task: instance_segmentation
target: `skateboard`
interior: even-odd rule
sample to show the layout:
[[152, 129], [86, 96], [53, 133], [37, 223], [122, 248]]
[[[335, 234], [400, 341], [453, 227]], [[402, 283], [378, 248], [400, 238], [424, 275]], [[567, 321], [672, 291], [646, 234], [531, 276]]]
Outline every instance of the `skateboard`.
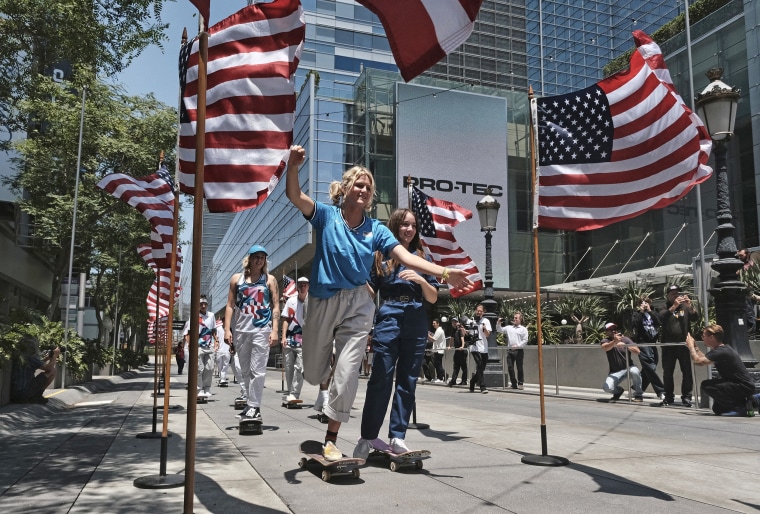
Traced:
[[219, 381], [218, 383], [218, 387], [228, 387], [228, 381]]
[[247, 400], [246, 399], [240, 400], [236, 399], [235, 402], [234, 406], [235, 410], [240, 410], [244, 409], [247, 404]]
[[317, 415], [317, 419], [320, 423], [327, 424], [329, 420], [329, 419], [327, 415], [321, 412], [318, 412]]
[[382, 455], [389, 459], [390, 462], [389, 467], [392, 472], [396, 472], [403, 467], [413, 467], [418, 470], [423, 469], [423, 460], [430, 457], [431, 452], [427, 450], [419, 450], [411, 451], [399, 454], [392, 452], [390, 446], [383, 442], [381, 446], [379, 441], [373, 441], [373, 451], [370, 456]]
[[207, 404], [208, 402], [208, 397], [204, 396], [197, 396], [196, 398], [197, 404]]
[[324, 482], [329, 482], [333, 477], [342, 476], [350, 476], [356, 479], [360, 478], [360, 471], [357, 467], [363, 465], [367, 462], [363, 459], [348, 457], [344, 454], [342, 459], [335, 461], [327, 461], [322, 454], [322, 443], [312, 440], [303, 442], [299, 446], [299, 451], [307, 456], [300, 459], [298, 464], [300, 468], [306, 468], [309, 462], [316, 462], [322, 467], [321, 478]]
[[244, 419], [239, 422], [239, 435], [251, 434], [260, 435], [263, 433], [261, 421]]
[[284, 401], [283, 399], [282, 406], [291, 409], [295, 408], [296, 409], [301, 409], [302, 407], [303, 400], [299, 399], [295, 399], [297, 400], [288, 401]]

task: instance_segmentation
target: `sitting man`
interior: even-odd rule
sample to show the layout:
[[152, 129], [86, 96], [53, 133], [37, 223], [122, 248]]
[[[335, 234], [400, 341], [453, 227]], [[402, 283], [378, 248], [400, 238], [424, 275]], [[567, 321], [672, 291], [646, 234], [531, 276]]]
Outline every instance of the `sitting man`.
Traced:
[[739, 355], [732, 347], [723, 343], [724, 331], [720, 325], [712, 324], [703, 329], [703, 341], [709, 349], [708, 353], [704, 354], [696, 347], [694, 338], [689, 334], [685, 340], [692, 360], [698, 366], [714, 365], [721, 378], [703, 380], [701, 384], [701, 390], [713, 399], [713, 411], [716, 415], [731, 416], [746, 416], [748, 403], [756, 411], [760, 400], [760, 394], [755, 394], [755, 385]]
[[640, 371], [633, 363], [631, 353], [639, 354], [640, 350], [629, 338], [624, 336], [618, 329], [617, 325], [613, 323], [606, 323], [605, 328], [607, 337], [601, 341], [601, 347], [606, 353], [609, 365], [609, 372], [603, 387], [604, 391], [613, 394], [609, 402], [616, 402], [625, 390], [618, 384], [630, 374], [630, 382], [634, 393], [633, 402], [642, 402], [643, 396]]
[[[20, 354], [14, 361], [12, 370], [11, 401], [17, 403], [47, 403], [49, 399], [43, 398], [43, 393], [56, 377], [56, 364], [60, 351], [57, 347], [47, 355], [44, 362], [39, 356], [37, 341], [27, 338], [20, 343]], [[36, 374], [37, 370], [42, 370], [40, 374]]]

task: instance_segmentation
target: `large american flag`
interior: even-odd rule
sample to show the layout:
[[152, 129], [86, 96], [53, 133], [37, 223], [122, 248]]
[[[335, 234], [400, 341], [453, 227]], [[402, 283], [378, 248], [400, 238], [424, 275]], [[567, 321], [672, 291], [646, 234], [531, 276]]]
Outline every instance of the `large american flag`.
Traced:
[[174, 185], [171, 176], [164, 165], [157, 172], [149, 176], [137, 178], [125, 174], [115, 173], [105, 176], [96, 186], [100, 188], [137, 209], [151, 223], [151, 244], [152, 258], [158, 268], [169, 268], [173, 241], [174, 196]]
[[658, 46], [644, 32], [636, 31], [634, 37], [638, 50], [632, 54], [629, 68], [578, 92], [535, 100], [532, 105], [534, 119], [537, 124], [538, 182], [534, 226], [568, 230], [589, 230], [634, 217], [646, 211], [665, 207], [683, 197], [697, 184], [708, 179], [713, 170], [706, 165], [712, 143], [702, 122], [684, 103], [674, 89]]
[[295, 281], [288, 276], [283, 274], [282, 281], [282, 297], [287, 298], [291, 297], [297, 294], [297, 286]]
[[395, 0], [356, 0], [376, 14], [382, 22], [397, 65], [403, 78], [408, 81], [425, 71], [467, 40], [472, 32], [481, 5], [483, 0], [406, 0], [402, 2]]
[[[299, 0], [276, 0], [272, 3], [251, 5], [209, 28], [204, 167], [204, 195], [210, 212], [234, 212], [255, 207], [266, 199], [282, 175], [293, 138], [295, 102], [294, 78], [305, 36], [305, 20]], [[179, 178], [181, 192], [194, 194], [199, 45], [197, 39], [187, 44], [180, 56], [180, 82], [183, 100], [180, 113]]]
[[[426, 252], [436, 264], [446, 267], [465, 270], [469, 279], [473, 282], [474, 286], [468, 293], [481, 289], [483, 285], [482, 278], [475, 264], [469, 256], [458, 244], [452, 231], [455, 226], [461, 222], [472, 218], [472, 212], [452, 202], [438, 199], [428, 196], [415, 187], [412, 187], [412, 210], [416, 215], [419, 225], [420, 238]], [[449, 286], [452, 297], [463, 296], [462, 292]]]

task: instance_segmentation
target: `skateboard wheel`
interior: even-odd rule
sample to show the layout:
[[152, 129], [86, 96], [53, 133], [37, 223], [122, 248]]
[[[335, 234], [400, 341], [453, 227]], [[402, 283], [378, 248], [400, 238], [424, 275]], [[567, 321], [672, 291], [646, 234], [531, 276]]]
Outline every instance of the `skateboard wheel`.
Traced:
[[298, 463], [298, 466], [301, 468], [305, 468], [307, 464], [308, 460], [309, 459], [303, 458], [301, 458]]
[[396, 472], [398, 469], [398, 465], [395, 461], [391, 461], [390, 466], [390, 471], [392, 472]]
[[331, 475], [329, 471], [325, 470], [323, 470], [321, 476], [322, 480], [325, 482], [329, 482], [331, 478]]
[[415, 469], [419, 470], [423, 469], [423, 461], [420, 460], [415, 462]]
[[358, 468], [354, 468], [352, 471], [352, 475], [354, 479], [359, 479], [360, 477], [360, 471]]

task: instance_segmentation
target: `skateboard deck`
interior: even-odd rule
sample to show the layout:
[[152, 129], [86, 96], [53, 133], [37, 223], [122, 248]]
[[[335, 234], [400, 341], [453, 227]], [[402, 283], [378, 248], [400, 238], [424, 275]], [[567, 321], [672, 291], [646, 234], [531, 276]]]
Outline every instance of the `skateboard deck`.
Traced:
[[389, 461], [389, 467], [392, 472], [398, 471], [401, 467], [413, 467], [418, 470], [423, 468], [423, 460], [430, 457], [431, 452], [427, 450], [416, 450], [398, 454], [391, 451], [391, 448], [386, 443], [378, 444], [380, 441], [373, 441], [373, 452], [369, 455], [381, 455], [386, 457]]
[[239, 423], [239, 435], [252, 434], [260, 435], [263, 433], [262, 426], [262, 422], [253, 420], [241, 420]]
[[302, 408], [302, 406], [303, 400], [299, 399], [295, 399], [297, 400], [289, 401], [284, 401], [282, 402], [282, 406], [287, 408], [290, 409], [294, 408], [298, 409]]
[[247, 400], [237, 400], [236, 398], [234, 406], [235, 410], [240, 410], [244, 409], [247, 404]]
[[208, 403], [208, 398], [204, 396], [197, 396], [196, 399], [197, 403], [200, 404], [204, 404]]
[[223, 382], [221, 381], [218, 382], [218, 387], [228, 387], [228, 382], [226, 381]]
[[334, 477], [339, 476], [351, 476], [358, 479], [361, 471], [357, 468], [367, 463], [364, 459], [354, 458], [343, 455], [342, 459], [335, 461], [329, 461], [324, 458], [322, 454], [322, 443], [313, 440], [309, 440], [299, 444], [299, 451], [307, 456], [300, 459], [298, 464], [300, 468], [306, 468], [309, 462], [316, 462], [322, 467], [321, 477], [323, 481], [328, 482]]

